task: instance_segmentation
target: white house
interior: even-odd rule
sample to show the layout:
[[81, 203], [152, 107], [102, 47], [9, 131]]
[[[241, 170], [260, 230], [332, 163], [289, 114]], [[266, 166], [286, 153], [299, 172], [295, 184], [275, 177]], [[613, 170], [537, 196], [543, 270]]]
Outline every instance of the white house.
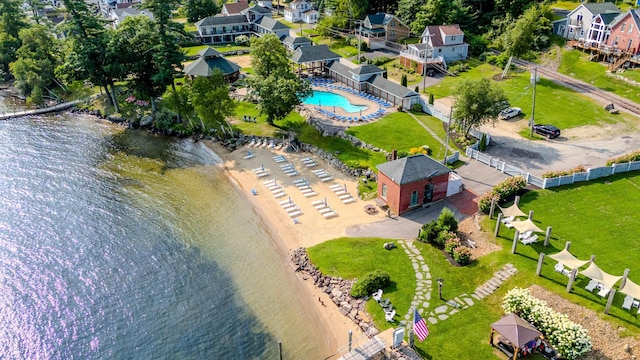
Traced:
[[112, 9], [109, 14], [109, 20], [111, 20], [113, 28], [117, 28], [127, 17], [138, 16], [146, 16], [151, 20], [155, 19], [154, 18], [153, 14], [149, 11], [145, 9], [144, 10], [140, 10], [134, 7], [129, 7], [125, 8], [120, 8]]
[[432, 64], [440, 64], [445, 67], [447, 62], [466, 59], [468, 55], [468, 44], [464, 42], [464, 33], [457, 24], [455, 25], [427, 26], [421, 36], [421, 43], [409, 45], [407, 49], [400, 52], [400, 62], [404, 67], [414, 68], [419, 73], [423, 73], [425, 65]]
[[608, 2], [602, 3], [585, 3], [580, 5], [570, 12], [565, 19], [554, 22], [554, 32], [559, 35], [567, 39], [585, 41], [589, 39], [594, 40], [599, 43], [606, 41], [607, 33], [609, 29], [608, 24], [612, 22], [615, 17], [620, 14], [620, 10], [612, 3]]
[[302, 22], [309, 23], [316, 23], [318, 19], [318, 12], [313, 5], [309, 2], [305, 0], [293, 0], [284, 10], [284, 16], [287, 21], [294, 23]]

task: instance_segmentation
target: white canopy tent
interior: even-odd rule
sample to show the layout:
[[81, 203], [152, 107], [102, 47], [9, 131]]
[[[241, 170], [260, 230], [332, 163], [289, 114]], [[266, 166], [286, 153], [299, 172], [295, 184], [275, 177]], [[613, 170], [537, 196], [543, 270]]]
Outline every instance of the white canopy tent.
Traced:
[[627, 278], [624, 285], [619, 291], [620, 292], [625, 294], [631, 296], [636, 299], [640, 299], [640, 285], [637, 284]]
[[513, 216], [514, 218], [517, 217], [526, 217], [527, 215], [519, 209], [518, 205], [514, 203], [513, 205], [507, 208], [503, 208], [498, 205], [498, 207], [504, 216], [507, 217]]
[[615, 284], [617, 282], [623, 277], [621, 276], [615, 276], [607, 273], [600, 269], [594, 262], [590, 262], [592, 263], [584, 270], [580, 271], [581, 274], [590, 278], [594, 280], [611, 289]]
[[534, 224], [532, 220], [528, 219], [521, 221], [512, 221], [511, 223], [516, 230], [518, 230], [518, 232], [523, 233], [527, 231], [537, 232], [541, 233], [544, 232], [544, 231]]
[[589, 260], [579, 260], [573, 255], [565, 248], [560, 252], [555, 254], [547, 255], [551, 258], [566, 266], [570, 269], [575, 269], [579, 268], [583, 266], [589, 262]]

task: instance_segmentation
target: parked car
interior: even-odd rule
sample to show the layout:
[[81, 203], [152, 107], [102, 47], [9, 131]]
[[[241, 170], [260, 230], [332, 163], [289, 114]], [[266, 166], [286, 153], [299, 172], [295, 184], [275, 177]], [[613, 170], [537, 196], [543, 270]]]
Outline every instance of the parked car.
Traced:
[[560, 136], [560, 129], [553, 125], [545, 124], [534, 124], [534, 132], [540, 135], [544, 136], [548, 139], [556, 138]]
[[515, 107], [510, 107], [508, 108], [503, 110], [499, 113], [498, 118], [502, 120], [507, 120], [517, 116], [521, 114], [522, 112], [523, 111], [519, 108]]

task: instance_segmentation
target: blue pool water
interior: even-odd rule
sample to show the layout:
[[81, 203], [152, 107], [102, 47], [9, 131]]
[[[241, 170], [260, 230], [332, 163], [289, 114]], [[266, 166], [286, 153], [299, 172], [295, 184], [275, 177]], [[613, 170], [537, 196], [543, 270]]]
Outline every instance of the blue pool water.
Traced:
[[333, 106], [341, 108], [345, 111], [351, 113], [355, 113], [366, 110], [369, 107], [362, 105], [355, 105], [349, 102], [349, 100], [343, 96], [335, 93], [320, 91], [314, 91], [312, 96], [305, 99], [303, 104], [323, 106], [321, 107]]

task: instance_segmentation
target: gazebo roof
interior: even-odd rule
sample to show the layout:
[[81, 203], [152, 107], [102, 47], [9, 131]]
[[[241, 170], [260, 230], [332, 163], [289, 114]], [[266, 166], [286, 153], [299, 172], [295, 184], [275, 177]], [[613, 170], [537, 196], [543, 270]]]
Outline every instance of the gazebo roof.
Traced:
[[599, 282], [608, 288], [612, 288], [615, 284], [617, 282], [623, 277], [621, 276], [616, 276], [609, 274], [605, 272], [596, 265], [595, 262], [591, 262], [591, 264], [584, 270], [580, 272], [581, 274]]
[[207, 46], [207, 47], [198, 52], [198, 54], [199, 56], [204, 58], [217, 57], [221, 56], [221, 53], [215, 49]]
[[622, 287], [619, 291], [624, 294], [629, 295], [637, 299], [640, 299], [640, 286], [629, 279], [627, 277], [624, 287]]
[[318, 45], [299, 47], [294, 53], [292, 57], [292, 62], [299, 64], [318, 61], [325, 61], [338, 60], [340, 56], [329, 49], [328, 45], [324, 44], [322, 45]]
[[545, 232], [532, 222], [532, 220], [528, 219], [525, 220], [521, 221], [515, 221], [511, 222], [511, 223], [515, 229], [519, 231], [521, 233], [528, 231], [537, 232]]
[[526, 214], [519, 209], [518, 205], [514, 203], [513, 205], [507, 208], [503, 208], [499, 206], [498, 206], [505, 217], [512, 216], [516, 217], [521, 216], [527, 216], [527, 214]]
[[561, 252], [554, 254], [549, 255], [549, 257], [563, 264], [569, 268], [573, 270], [579, 268], [583, 266], [589, 262], [589, 260], [579, 260], [573, 255], [565, 248]]
[[213, 73], [215, 69], [220, 69], [224, 75], [230, 75], [240, 70], [240, 66], [222, 57], [207, 58], [201, 57], [184, 67], [184, 73], [189, 76], [199, 76], [210, 77]]
[[536, 328], [516, 315], [512, 313], [506, 315], [491, 325], [491, 328], [500, 333], [505, 338], [518, 348], [519, 348], [542, 335]]

